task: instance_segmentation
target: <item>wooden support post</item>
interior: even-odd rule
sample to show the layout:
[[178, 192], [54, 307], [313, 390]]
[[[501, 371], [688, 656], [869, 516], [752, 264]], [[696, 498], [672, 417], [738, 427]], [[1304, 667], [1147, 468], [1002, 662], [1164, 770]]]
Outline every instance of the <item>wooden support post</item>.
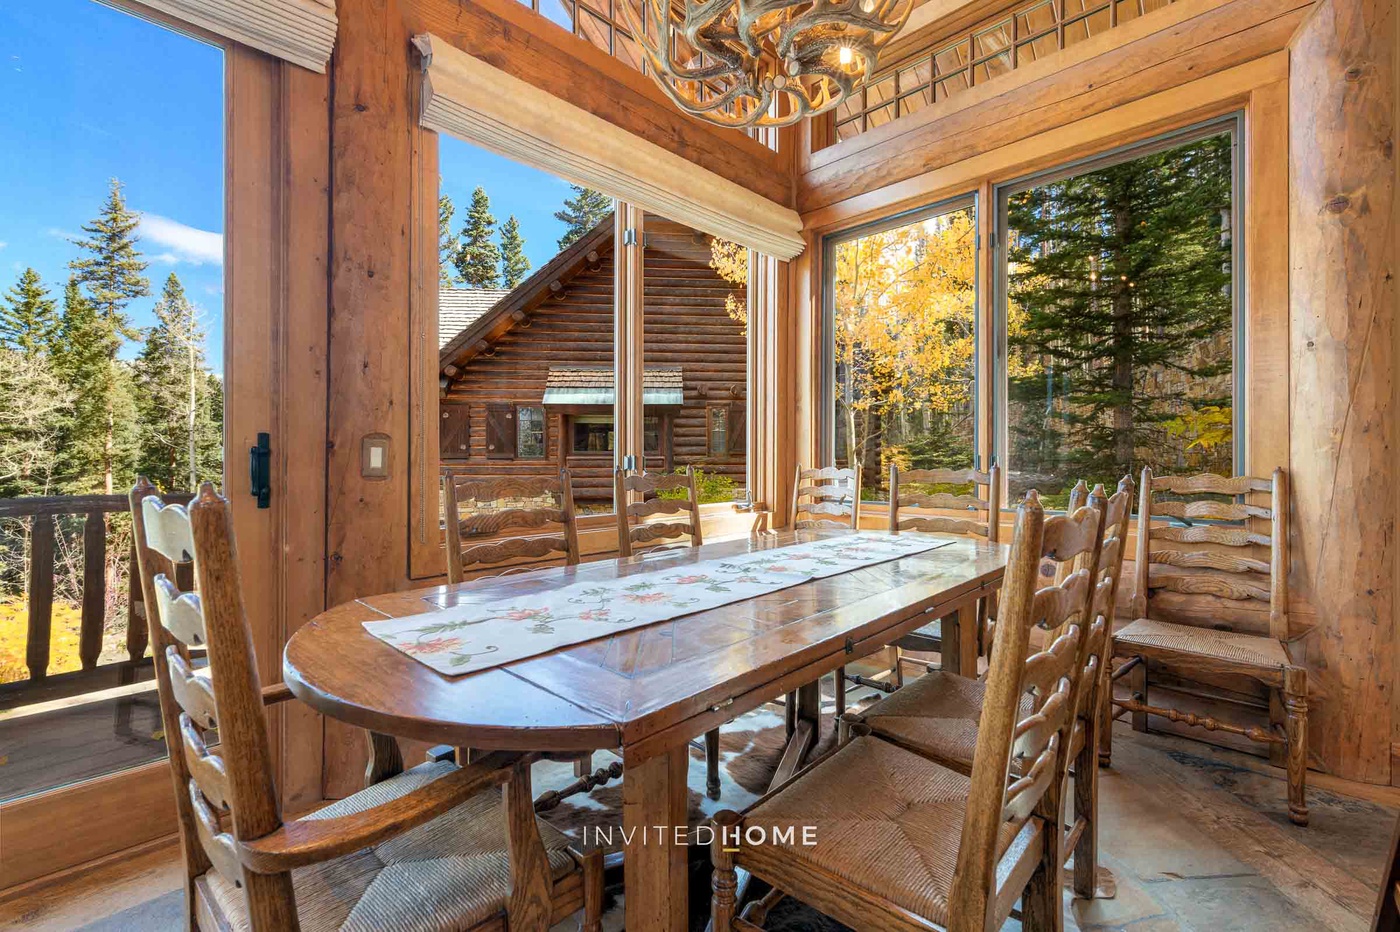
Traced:
[[102, 636], [105, 617], [106, 577], [106, 528], [105, 515], [100, 511], [92, 511], [85, 517], [83, 538], [83, 583], [79, 653], [83, 670], [95, 669], [102, 647]]
[[31, 680], [42, 680], [47, 674], [50, 650], [53, 589], [54, 543], [54, 520], [46, 515], [35, 515], [31, 535], [28, 592], [28, 626], [26, 650], [26, 662]]

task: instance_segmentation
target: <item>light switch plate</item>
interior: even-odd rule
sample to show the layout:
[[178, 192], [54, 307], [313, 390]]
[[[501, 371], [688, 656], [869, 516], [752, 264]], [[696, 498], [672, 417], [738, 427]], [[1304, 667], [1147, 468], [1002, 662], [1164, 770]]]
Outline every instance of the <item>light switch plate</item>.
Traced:
[[391, 455], [391, 438], [385, 433], [374, 433], [363, 436], [361, 450], [361, 474], [363, 479], [378, 480], [388, 479], [390, 475]]

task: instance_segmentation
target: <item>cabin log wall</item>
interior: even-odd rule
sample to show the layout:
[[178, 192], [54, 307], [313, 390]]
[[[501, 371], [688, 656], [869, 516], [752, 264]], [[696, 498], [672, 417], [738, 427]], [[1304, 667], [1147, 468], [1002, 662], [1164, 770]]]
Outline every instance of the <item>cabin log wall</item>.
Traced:
[[[487, 449], [487, 406], [493, 404], [540, 405], [549, 368], [563, 366], [613, 368], [614, 264], [611, 242], [599, 251], [598, 263], [562, 281], [563, 297], [549, 298], [529, 312], [528, 325], [517, 324], [493, 341], [492, 350], [472, 356], [453, 381], [442, 405], [469, 405], [469, 457], [444, 457], [443, 465], [465, 475], [490, 476], [515, 474], [546, 475], [566, 466], [573, 474], [576, 503], [582, 508], [605, 509], [612, 498], [613, 457], [563, 452], [565, 415], [547, 410], [546, 455], [542, 459], [490, 458]], [[685, 404], [678, 410], [670, 409], [674, 469], [691, 464], [704, 471], [728, 476], [739, 490], [745, 485], [745, 460], [743, 454], [709, 457], [706, 430], [707, 403], [746, 403], [745, 339], [742, 326], [727, 315], [724, 296], [736, 290], [709, 267], [709, 239], [680, 224], [648, 215], [645, 222], [644, 283], [644, 367], [680, 367], [683, 371]], [[646, 457], [649, 470], [665, 469], [665, 457], [654, 452]]]

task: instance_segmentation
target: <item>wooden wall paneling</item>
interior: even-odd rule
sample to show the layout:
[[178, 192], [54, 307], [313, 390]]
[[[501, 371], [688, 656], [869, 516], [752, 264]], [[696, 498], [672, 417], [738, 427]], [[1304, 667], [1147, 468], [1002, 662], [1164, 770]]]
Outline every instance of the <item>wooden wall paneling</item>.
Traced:
[[[325, 609], [325, 539], [327, 401], [329, 173], [330, 169], [329, 78], [295, 66], [282, 65], [280, 126], [282, 142], [280, 175], [284, 192], [279, 201], [284, 292], [279, 312], [281, 338], [278, 343], [280, 373], [276, 430], [283, 455], [275, 458], [274, 496], [286, 503], [280, 510], [281, 618], [280, 645], [301, 625]], [[302, 703], [279, 703], [283, 715], [281, 788], [284, 812], [304, 811], [322, 800], [322, 717]]]
[[859, 151], [844, 148], [862, 137], [821, 151], [830, 161], [798, 178], [798, 208], [805, 218], [812, 212], [881, 187], [927, 175], [978, 153], [1050, 131], [1067, 129], [1095, 115], [1114, 117], [1117, 109], [1163, 91], [1245, 64], [1282, 49], [1306, 13], [1303, 0], [1233, 0], [1169, 29], [1147, 35], [1084, 62], [1024, 84], [1009, 83], [1009, 90], [932, 118], [934, 107], [888, 126], [901, 128], [899, 135], [864, 145]]
[[[404, 24], [398, 0], [339, 0], [340, 31], [332, 62], [330, 233], [331, 241], [326, 532], [328, 605], [399, 588], [406, 583], [408, 522], [409, 362], [411, 349], [408, 317], [412, 176], [409, 30]], [[361, 787], [366, 751], [358, 731], [327, 719], [324, 744], [325, 770], [323, 789], [329, 799], [343, 796]], [[359, 475], [361, 438], [375, 432], [390, 437], [389, 478], [366, 480]]]
[[[439, 134], [421, 128], [415, 121], [409, 129], [412, 156], [410, 249], [409, 262], [413, 272], [409, 284], [410, 377], [409, 382], [410, 411], [409, 460], [409, 577], [422, 580], [446, 573], [441, 526], [440, 457], [439, 432], [443, 420], [439, 417], [438, 312], [438, 260]], [[409, 92], [412, 102], [421, 94], [421, 84], [412, 81]]]
[[1277, 51], [1245, 63], [1126, 103], [1110, 110], [1054, 126], [1003, 145], [991, 140], [957, 160], [905, 180], [870, 188], [831, 205], [803, 213], [804, 226], [824, 234], [961, 193], [987, 179], [998, 183], [1043, 168], [1157, 135], [1241, 108], [1254, 88], [1288, 79], [1288, 52]]
[[[1395, 537], [1400, 474], [1396, 453], [1395, 363], [1395, 191], [1394, 158], [1395, 5], [1393, 0], [1323, 0], [1293, 40], [1290, 82], [1290, 248], [1291, 446], [1295, 571], [1318, 596], [1319, 624], [1307, 642], [1309, 672], [1324, 699], [1312, 704], [1311, 746], [1329, 771], [1343, 778], [1379, 783], [1392, 782], [1390, 748], [1400, 722], [1396, 653]], [[1390, 707], [1390, 720], [1376, 713]]]
[[[614, 370], [614, 427], [615, 465], [621, 465], [625, 457], [632, 456], [639, 467], [643, 461], [643, 416], [645, 253], [646, 218], [642, 209], [618, 201], [614, 217], [614, 288], [613, 292], [614, 324], [613, 362]], [[614, 508], [623, 508], [624, 502], [614, 502]]]
[[[451, 0], [403, 0], [412, 33], [431, 32], [494, 66], [745, 187], [786, 206], [792, 206], [791, 176], [779, 154], [736, 130], [717, 129], [680, 113], [651, 79], [513, 0], [478, 0], [466, 4]], [[340, 9], [343, 36], [350, 15]]]

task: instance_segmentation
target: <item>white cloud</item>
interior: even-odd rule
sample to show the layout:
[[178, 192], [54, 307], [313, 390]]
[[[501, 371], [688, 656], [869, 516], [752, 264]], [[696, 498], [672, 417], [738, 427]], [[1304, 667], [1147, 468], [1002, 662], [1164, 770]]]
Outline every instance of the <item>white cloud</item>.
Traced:
[[4, 241], [0, 241], [0, 250], [1, 250], [5, 249], [8, 245], [8, 243]]
[[221, 234], [198, 229], [159, 215], [142, 213], [138, 231], [143, 240], [164, 248], [166, 250], [151, 257], [154, 261], [167, 264], [186, 263], [196, 265], [212, 264], [223, 265], [223, 238]]

